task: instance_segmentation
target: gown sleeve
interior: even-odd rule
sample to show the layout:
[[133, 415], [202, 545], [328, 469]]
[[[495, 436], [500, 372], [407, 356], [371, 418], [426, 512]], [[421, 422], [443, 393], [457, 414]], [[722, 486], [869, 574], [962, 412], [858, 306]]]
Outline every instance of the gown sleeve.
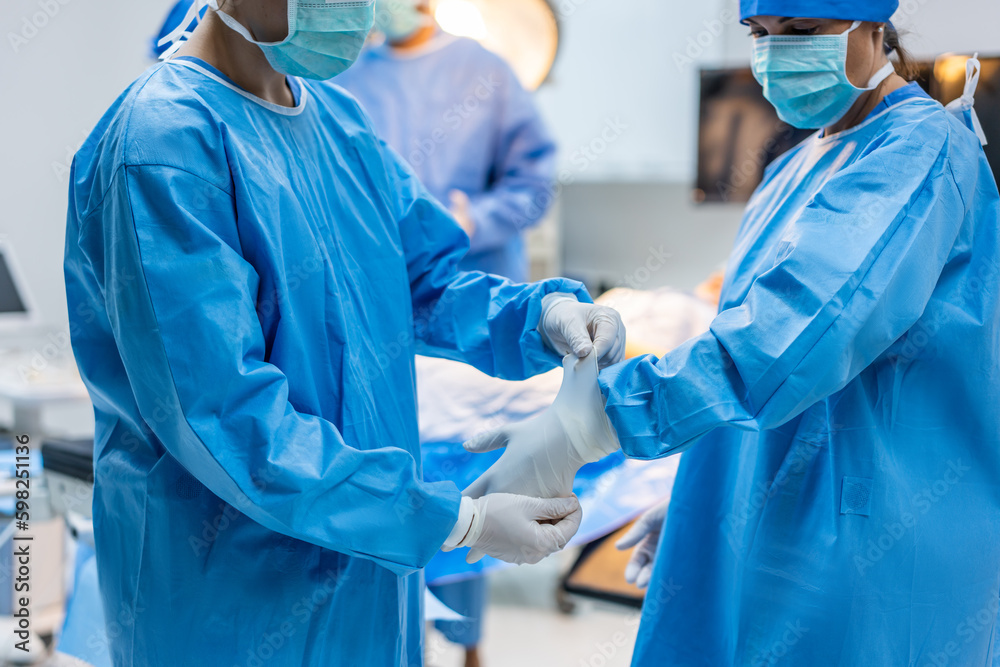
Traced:
[[510, 380], [521, 380], [561, 366], [561, 358], [545, 346], [537, 329], [543, 296], [553, 292], [574, 294], [580, 302], [592, 302], [582, 283], [565, 279], [555, 279], [529, 284], [516, 284], [501, 277], [480, 272], [458, 272], [457, 265], [469, 249], [469, 239], [446, 210], [426, 190], [402, 159], [382, 141], [381, 147], [389, 176], [387, 190], [392, 193], [410, 280], [417, 352], [421, 354], [464, 362], [492, 376]]
[[607, 400], [607, 412], [618, 433], [625, 453], [636, 458], [657, 458], [684, 450], [706, 432], [721, 426], [757, 431], [777, 427], [847, 385], [911, 328], [923, 314], [953, 249], [968, 208], [948, 160], [946, 137], [924, 142], [899, 138], [876, 148], [833, 176], [788, 225], [778, 247], [774, 266], [756, 279], [742, 303], [719, 313], [708, 331], [660, 359], [645, 355], [603, 372], [600, 381]]
[[280, 369], [266, 361], [264, 338], [256, 311], [257, 273], [241, 254], [232, 195], [198, 177], [172, 166], [127, 166], [117, 171], [105, 202], [87, 225], [100, 225], [101, 261], [107, 310], [116, 341], [141, 414], [167, 452], [218, 497], [268, 529], [345, 554], [370, 559], [401, 575], [424, 566], [445, 541], [458, 516], [460, 494], [452, 482], [428, 483], [418, 478], [414, 458], [405, 450], [388, 446], [363, 451], [350, 446], [331, 422], [296, 410], [289, 402], [288, 380]]
[[513, 72], [507, 72], [507, 85], [496, 93], [505, 95], [497, 117], [497, 147], [493, 170], [495, 179], [484, 192], [470, 193], [470, 215], [476, 226], [471, 242], [471, 252], [476, 253], [502, 247], [525, 230], [536, 224], [545, 214], [554, 198], [556, 146], [547, 129], [529, 92], [523, 89]]

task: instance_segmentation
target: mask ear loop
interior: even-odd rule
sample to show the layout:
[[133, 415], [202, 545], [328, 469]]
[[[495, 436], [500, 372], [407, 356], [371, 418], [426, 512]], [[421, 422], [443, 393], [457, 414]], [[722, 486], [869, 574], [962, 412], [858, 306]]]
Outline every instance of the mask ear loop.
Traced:
[[[867, 91], [873, 90], [887, 79], [895, 72], [895, 68], [892, 62], [890, 61], [874, 74], [870, 79], [866, 88], [861, 89]], [[857, 29], [862, 23], [862, 21], [855, 21], [850, 29], [844, 34], [849, 34]], [[884, 33], [885, 27], [881, 25], [878, 29], [878, 33]], [[886, 55], [892, 52], [888, 51]]]
[[202, 14], [201, 10], [208, 4], [208, 0], [195, 0], [182, 20], [177, 27], [157, 42], [158, 47], [169, 43], [171, 46], [158, 58], [162, 61], [168, 60], [179, 50], [185, 41], [191, 37], [192, 31], [188, 30], [188, 26], [193, 22], [200, 24], [202, 18]]

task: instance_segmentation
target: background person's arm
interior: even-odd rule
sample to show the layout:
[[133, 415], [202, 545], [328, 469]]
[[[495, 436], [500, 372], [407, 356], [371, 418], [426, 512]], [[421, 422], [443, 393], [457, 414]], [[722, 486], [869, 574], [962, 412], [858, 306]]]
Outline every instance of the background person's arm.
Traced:
[[531, 94], [522, 88], [513, 72], [508, 72], [505, 85], [493, 94], [503, 96], [500, 108], [496, 152], [493, 166], [494, 180], [486, 191], [469, 194], [467, 213], [474, 226], [470, 252], [474, 254], [502, 247], [527, 229], [536, 225], [547, 212], [555, 198], [556, 158], [556, 145], [539, 113]]

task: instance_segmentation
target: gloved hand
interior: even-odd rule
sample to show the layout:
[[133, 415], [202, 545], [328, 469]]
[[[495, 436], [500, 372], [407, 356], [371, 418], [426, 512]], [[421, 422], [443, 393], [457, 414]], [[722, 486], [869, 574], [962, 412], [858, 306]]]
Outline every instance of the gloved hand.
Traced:
[[652, 574], [653, 566], [669, 503], [669, 499], [652, 508], [643, 514], [626, 534], [616, 544], [616, 548], [623, 551], [635, 547], [632, 555], [626, 567], [625, 576], [626, 581], [635, 585], [639, 588], [645, 588], [648, 584]]
[[545, 296], [542, 301], [542, 310], [538, 330], [547, 346], [561, 355], [574, 354], [581, 359], [596, 349], [599, 368], [622, 362], [625, 355], [625, 327], [618, 312], [610, 308], [593, 304], [579, 303], [573, 294], [553, 293]]
[[472, 564], [487, 554], [506, 562], [517, 564], [534, 564], [551, 554], [563, 549], [579, 528], [583, 516], [576, 496], [566, 498], [542, 499], [503, 493], [496, 493], [473, 499], [464, 496], [462, 517], [466, 508], [471, 507], [471, 522], [463, 539], [453, 546], [446, 545], [445, 550], [467, 546], [472, 548], [466, 560]]
[[491, 493], [512, 493], [542, 498], [565, 497], [572, 495], [573, 481], [578, 470], [587, 463], [596, 461], [620, 448], [616, 433], [604, 411], [604, 400], [597, 382], [598, 371], [595, 353], [581, 359], [568, 354], [563, 360], [564, 374], [561, 387], [553, 404], [542, 414], [532, 419], [480, 435], [464, 444], [465, 449], [473, 453], [481, 453], [507, 447], [501, 458], [462, 493], [474, 498]]

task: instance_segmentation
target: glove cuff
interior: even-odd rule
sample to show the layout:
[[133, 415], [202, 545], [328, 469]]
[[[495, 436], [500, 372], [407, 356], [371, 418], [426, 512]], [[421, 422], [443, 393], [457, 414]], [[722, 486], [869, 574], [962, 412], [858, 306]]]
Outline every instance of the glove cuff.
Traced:
[[450, 534], [443, 545], [442, 550], [449, 551], [458, 548], [471, 532], [476, 512], [471, 498], [463, 496], [461, 500], [458, 518]]

